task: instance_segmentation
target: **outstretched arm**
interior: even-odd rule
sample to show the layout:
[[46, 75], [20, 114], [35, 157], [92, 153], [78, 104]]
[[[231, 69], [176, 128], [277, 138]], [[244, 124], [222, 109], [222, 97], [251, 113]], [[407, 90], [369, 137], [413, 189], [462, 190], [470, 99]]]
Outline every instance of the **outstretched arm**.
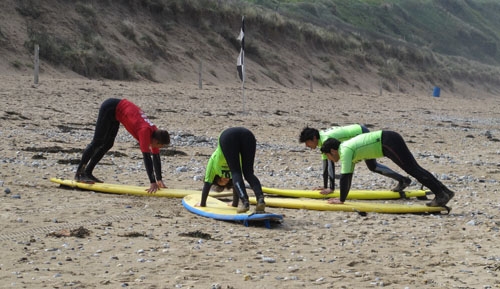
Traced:
[[156, 184], [157, 184], [159, 188], [166, 188], [166, 186], [162, 179], [162, 175], [161, 162], [160, 154], [153, 154], [153, 165], [155, 173], [156, 180]]
[[[331, 161], [327, 159], [323, 160], [323, 178], [324, 186], [321, 190], [321, 194], [325, 195], [329, 194], [333, 192], [335, 188], [335, 167], [334, 162]], [[327, 185], [330, 183], [330, 186]]]
[[208, 182], [204, 182], [204, 185], [202, 191], [201, 200], [199, 204], [196, 204], [202, 207], [204, 207], [206, 206], [206, 202], [210, 189], [212, 185], [212, 184]]
[[[333, 161], [329, 160], [328, 161], [328, 175], [330, 186], [331, 191], [334, 191], [335, 189], [335, 164]], [[326, 186], [325, 187], [326, 189]]]
[[[147, 152], [143, 152], [143, 157], [146, 170], [148, 177], [150, 181], [150, 188], [146, 190], [149, 193], [155, 193], [161, 186], [165, 187], [163, 183], [160, 178], [159, 182], [158, 184], [154, 172], [154, 168], [151, 153]], [[160, 169], [161, 171], [161, 166]]]
[[347, 198], [350, 189], [353, 175], [354, 174], [351, 173], [347, 174], [341, 174], [340, 181], [340, 197], [339, 199], [335, 198], [328, 199], [328, 203], [333, 204], [343, 204]]
[[323, 165], [323, 187], [324, 189], [328, 188], [329, 175], [329, 171], [328, 164], [329, 160], [328, 159], [324, 159], [323, 162], [322, 167]]

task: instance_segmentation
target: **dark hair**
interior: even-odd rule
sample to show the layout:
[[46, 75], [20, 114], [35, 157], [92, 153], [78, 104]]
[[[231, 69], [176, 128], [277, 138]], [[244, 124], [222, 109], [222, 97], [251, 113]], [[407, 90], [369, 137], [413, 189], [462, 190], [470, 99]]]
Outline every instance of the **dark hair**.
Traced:
[[316, 129], [315, 128], [305, 127], [300, 134], [299, 138], [299, 142], [302, 143], [303, 143], [309, 140], [313, 140], [315, 136], [318, 140], [320, 138], [319, 131]]
[[215, 176], [215, 177], [212, 183], [213, 189], [213, 190], [217, 192], [221, 192], [225, 189], [232, 189], [233, 187], [233, 183], [232, 179], [229, 179], [228, 183], [224, 186], [222, 186], [218, 185], [218, 180], [219, 182], [220, 178], [219, 176]]
[[340, 143], [340, 141], [334, 138], [328, 138], [323, 144], [321, 148], [321, 152], [325, 154], [331, 152], [331, 149], [338, 150]]
[[170, 144], [170, 137], [168, 131], [164, 130], [155, 130], [153, 134], [153, 138], [155, 138], [161, 144], [167, 145]]

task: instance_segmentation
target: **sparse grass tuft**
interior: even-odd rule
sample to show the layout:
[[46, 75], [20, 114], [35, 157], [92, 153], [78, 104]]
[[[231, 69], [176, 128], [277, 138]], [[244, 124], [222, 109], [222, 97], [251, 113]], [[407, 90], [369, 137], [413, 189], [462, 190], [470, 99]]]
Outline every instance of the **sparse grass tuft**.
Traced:
[[18, 0], [15, 8], [17, 12], [23, 16], [28, 17], [35, 19], [39, 18], [41, 15], [40, 5], [39, 5], [38, 1], [32, 0]]
[[90, 47], [78, 49], [68, 41], [52, 35], [45, 31], [38, 32], [30, 29], [29, 34], [29, 40], [23, 45], [32, 52], [36, 43], [40, 46], [40, 58], [44, 59], [56, 65], [63, 65], [68, 67], [72, 70], [84, 76], [92, 78], [99, 77], [118, 80], [134, 80], [133, 74], [121, 60], [113, 56], [104, 50], [97, 50]]
[[131, 21], [127, 20], [123, 20], [120, 24], [119, 30], [122, 35], [126, 38], [136, 43], [137, 43], [135, 28], [135, 26]]
[[20, 61], [16, 59], [17, 60], [12, 61], [11, 64], [14, 68], [19, 69], [21, 69], [23, 65], [22, 65], [21, 61]]

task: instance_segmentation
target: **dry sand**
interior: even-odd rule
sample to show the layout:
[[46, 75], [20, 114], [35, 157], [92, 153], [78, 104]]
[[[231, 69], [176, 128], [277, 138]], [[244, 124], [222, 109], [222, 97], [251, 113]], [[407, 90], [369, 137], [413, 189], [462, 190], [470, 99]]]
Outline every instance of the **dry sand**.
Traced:
[[[243, 106], [239, 83], [229, 86], [206, 85], [201, 91], [196, 85], [136, 83], [73, 79], [41, 79], [38, 86], [32, 86], [32, 77], [0, 76], [1, 121], [0, 130], [1, 245], [0, 288], [374, 288], [500, 288], [500, 191], [500, 100], [496, 97], [474, 95], [459, 96], [443, 91], [439, 98], [423, 93], [394, 94], [360, 93], [265, 87], [247, 87]], [[369, 214], [365, 217], [352, 213], [267, 208], [271, 212], [285, 214], [284, 221], [269, 228], [213, 220], [194, 215], [183, 208], [180, 199], [136, 197], [62, 189], [48, 180], [52, 177], [72, 178], [82, 150], [91, 139], [99, 106], [108, 97], [128, 98], [140, 106], [158, 127], [170, 130], [174, 141], [167, 151], [178, 153], [163, 157], [164, 180], [170, 188], [201, 189], [205, 165], [220, 131], [231, 126], [246, 126], [254, 132], [258, 141], [256, 172], [264, 186], [284, 188], [311, 188], [322, 184], [320, 152], [307, 150], [298, 141], [298, 134], [305, 125], [319, 128], [356, 123], [366, 124], [372, 129], [390, 129], [402, 134], [419, 163], [457, 193], [449, 204], [453, 209], [449, 215], [409, 215]], [[122, 127], [111, 154], [107, 155], [96, 168], [95, 175], [111, 183], [146, 185], [147, 178], [136, 142]], [[364, 165], [357, 165], [353, 188], [386, 189], [395, 185], [391, 180], [369, 172]], [[195, 232], [209, 234], [211, 239], [185, 236]], [[381, 159], [383, 163], [401, 172], [389, 159]], [[389, 203], [424, 202], [413, 200], [394, 200]], [[420, 187], [414, 180], [411, 189]], [[69, 237], [56, 235], [71, 232]]]

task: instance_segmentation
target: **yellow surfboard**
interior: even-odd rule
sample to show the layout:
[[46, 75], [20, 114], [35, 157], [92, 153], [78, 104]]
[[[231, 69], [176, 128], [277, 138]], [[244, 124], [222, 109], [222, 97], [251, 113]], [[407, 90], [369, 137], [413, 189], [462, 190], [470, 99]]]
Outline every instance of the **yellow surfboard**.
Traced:
[[[406, 191], [402, 193], [384, 190], [351, 190], [348, 195], [346, 199], [369, 200], [373, 200], [409, 198], [415, 197], [418, 198], [426, 198], [427, 192], [423, 190], [414, 190]], [[332, 198], [337, 198], [341, 195], [339, 191], [335, 191], [327, 195], [322, 195], [319, 190], [310, 190], [288, 189], [280, 189], [274, 188], [262, 187], [262, 191], [265, 193], [275, 195], [286, 197], [305, 198], [319, 199]]]
[[[266, 206], [273, 207], [277, 207], [293, 209], [301, 209], [327, 211], [363, 212], [362, 213], [370, 212], [399, 214], [408, 213], [429, 213], [448, 212], [452, 209], [448, 207], [429, 207], [424, 204], [394, 204], [375, 202], [365, 202], [349, 201], [342, 204], [328, 204], [326, 200], [309, 199], [299, 198], [281, 198], [270, 197], [265, 198]], [[256, 200], [254, 196], [250, 200], [250, 204], [256, 204]]]
[[[50, 181], [67, 187], [76, 188], [93, 191], [106, 193], [121, 194], [141, 196], [158, 197], [181, 198], [185, 197], [186, 195], [195, 194], [201, 195], [201, 190], [192, 190], [176, 189], [164, 188], [159, 190], [153, 194], [147, 192], [148, 187], [138, 186], [134, 186], [117, 184], [101, 183], [89, 184], [77, 182], [73, 180], [68, 180], [57, 178], [51, 178]], [[232, 196], [232, 192], [221, 192], [223, 193], [210, 192], [210, 195], [214, 197], [223, 197]]]

